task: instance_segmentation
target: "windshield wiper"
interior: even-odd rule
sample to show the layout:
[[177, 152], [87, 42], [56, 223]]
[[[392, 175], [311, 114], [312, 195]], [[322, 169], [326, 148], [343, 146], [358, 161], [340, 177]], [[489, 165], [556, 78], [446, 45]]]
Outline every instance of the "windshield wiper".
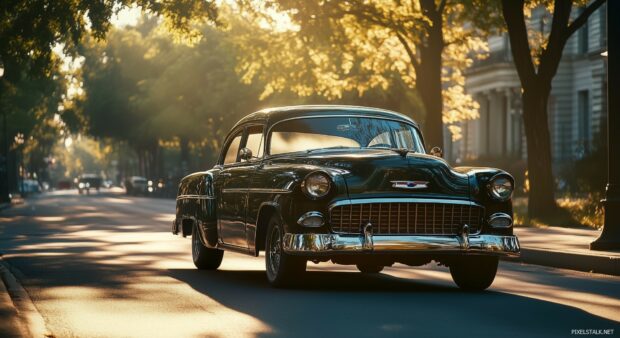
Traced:
[[341, 146], [334, 146], [330, 147], [320, 148], [310, 149], [306, 150], [307, 153], [311, 153], [311, 152], [324, 150], [335, 149], [358, 149], [357, 147]]
[[415, 151], [410, 149], [404, 148], [384, 147], [364, 147], [367, 149], [379, 149], [390, 150], [395, 152], [402, 156], [402, 157], [406, 157], [406, 155], [410, 152], [414, 152], [415, 154]]

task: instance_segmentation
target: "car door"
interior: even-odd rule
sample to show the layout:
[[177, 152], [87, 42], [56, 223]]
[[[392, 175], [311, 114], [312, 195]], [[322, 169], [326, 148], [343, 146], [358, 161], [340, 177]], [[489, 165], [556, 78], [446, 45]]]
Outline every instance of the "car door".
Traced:
[[220, 180], [220, 191], [218, 205], [218, 216], [220, 235], [224, 243], [238, 247], [244, 248], [248, 248], [246, 232], [246, 221], [248, 205], [248, 190], [254, 173], [258, 164], [257, 160], [242, 160], [239, 155], [239, 150], [245, 147], [248, 140], [248, 134], [251, 143], [254, 144], [256, 136], [253, 130], [254, 126], [245, 126], [245, 127], [233, 135], [226, 151], [223, 163], [223, 167], [218, 176]]
[[245, 148], [249, 149], [252, 154], [252, 158], [247, 160], [248, 164], [248, 169], [251, 170], [251, 180], [248, 185], [247, 200], [248, 202], [246, 210], [246, 236], [249, 249], [253, 250], [256, 230], [256, 218], [260, 206], [269, 196], [261, 189], [256, 189], [257, 185], [257, 175], [262, 165], [264, 150], [264, 125], [252, 125], [247, 127], [247, 136], [245, 144]]

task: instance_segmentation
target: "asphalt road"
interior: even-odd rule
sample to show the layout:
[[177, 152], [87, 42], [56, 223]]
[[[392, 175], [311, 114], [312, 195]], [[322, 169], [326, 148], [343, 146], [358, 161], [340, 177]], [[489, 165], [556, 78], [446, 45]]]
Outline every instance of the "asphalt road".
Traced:
[[173, 200], [127, 197], [111, 191], [82, 197], [73, 192], [47, 194], [30, 200], [24, 205], [0, 212], [0, 254], [14, 268], [51, 332], [57, 337], [144, 337], [305, 336], [309, 337], [448, 336], [508, 337], [513, 336], [570, 336], [573, 329], [615, 329], [614, 336], [620, 336], [620, 278], [616, 277], [502, 262], [495, 283], [487, 292], [466, 294], [455, 287], [446, 268], [430, 265], [423, 267], [394, 266], [375, 276], [361, 275], [355, 268], [324, 263], [317, 265], [309, 263], [309, 272], [300, 287], [292, 290], [270, 289], [265, 277], [263, 257], [256, 258], [226, 252], [220, 270], [211, 272], [195, 270], [191, 261], [190, 240], [174, 236], [169, 231], [174, 209]]

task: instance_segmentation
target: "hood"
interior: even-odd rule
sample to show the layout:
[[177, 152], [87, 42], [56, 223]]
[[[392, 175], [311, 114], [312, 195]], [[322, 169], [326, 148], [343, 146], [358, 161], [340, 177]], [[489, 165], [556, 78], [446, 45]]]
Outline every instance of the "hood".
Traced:
[[405, 157], [392, 150], [380, 149], [359, 149], [361, 150], [333, 151], [307, 154], [302, 158], [295, 159], [311, 165], [342, 169], [348, 171], [343, 176], [347, 186], [347, 190], [350, 198], [362, 198], [371, 195], [375, 197], [400, 197], [443, 198], [458, 199], [469, 198], [469, 181], [467, 175], [453, 171], [444, 160], [433, 156], [422, 154], [408, 153]]

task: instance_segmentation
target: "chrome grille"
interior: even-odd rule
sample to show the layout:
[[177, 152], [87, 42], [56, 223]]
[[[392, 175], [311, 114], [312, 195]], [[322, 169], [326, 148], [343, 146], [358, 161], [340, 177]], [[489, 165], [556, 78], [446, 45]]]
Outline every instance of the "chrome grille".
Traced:
[[330, 223], [333, 231], [340, 233], [360, 233], [361, 227], [369, 222], [373, 225], [373, 234], [405, 234], [428, 235], [449, 235], [458, 234], [464, 224], [468, 225], [471, 233], [475, 233], [480, 230], [483, 208], [475, 205], [436, 203], [370, 203], [345, 205], [333, 207], [330, 212]]

